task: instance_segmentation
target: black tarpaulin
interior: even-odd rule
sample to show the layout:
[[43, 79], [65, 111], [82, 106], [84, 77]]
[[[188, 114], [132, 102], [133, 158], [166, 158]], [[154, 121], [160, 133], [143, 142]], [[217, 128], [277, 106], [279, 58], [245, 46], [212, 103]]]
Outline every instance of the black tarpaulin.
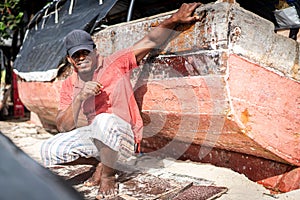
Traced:
[[49, 170], [43, 167], [19, 148], [7, 137], [0, 131], [0, 156], [1, 160], [0, 165], [0, 189], [1, 187], [0, 198], [2, 200], [15, 200], [19, 199], [30, 200], [83, 200], [83, 196], [62, 178], [54, 174]]
[[64, 38], [71, 30], [78, 29], [82, 29], [91, 33], [95, 27], [107, 14], [117, 1], [117, 0], [61, 0], [57, 1], [54, 1], [37, 13], [29, 25], [23, 44], [17, 57], [14, 63], [15, 72], [24, 79], [30, 81], [49, 81], [56, 77], [57, 69], [60, 63], [62, 62], [66, 55], [64, 47]]

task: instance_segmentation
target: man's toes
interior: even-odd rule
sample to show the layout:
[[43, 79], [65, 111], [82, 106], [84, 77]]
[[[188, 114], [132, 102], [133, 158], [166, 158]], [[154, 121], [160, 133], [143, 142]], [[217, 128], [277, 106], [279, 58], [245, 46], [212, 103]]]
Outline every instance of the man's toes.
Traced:
[[112, 191], [107, 191], [104, 193], [105, 192], [101, 193], [101, 192], [97, 194], [96, 199], [100, 199], [98, 200], [103, 199], [108, 199], [116, 196], [118, 194], [114, 194], [114, 192]]
[[104, 191], [102, 190], [104, 189], [100, 188], [96, 197], [98, 199], [107, 199], [112, 198], [117, 196], [118, 194], [119, 189], [118, 188], [118, 184], [116, 184], [115, 187], [108, 189]]
[[97, 182], [91, 181], [85, 181], [84, 184], [84, 186], [90, 187], [93, 186], [100, 185], [96, 183]]
[[103, 194], [99, 193], [96, 195], [96, 199], [100, 200], [105, 198], [105, 196]]

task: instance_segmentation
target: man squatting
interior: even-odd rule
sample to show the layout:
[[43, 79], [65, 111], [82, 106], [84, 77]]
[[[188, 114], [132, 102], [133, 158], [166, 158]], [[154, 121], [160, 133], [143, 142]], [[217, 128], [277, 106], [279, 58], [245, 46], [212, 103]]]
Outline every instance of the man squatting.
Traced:
[[[138, 67], [138, 63], [153, 49], [157, 48], [169, 39], [168, 38], [177, 24], [191, 23], [199, 20], [199, 16], [192, 16], [194, 11], [201, 3], [185, 3], [169, 18], [164, 20], [159, 26], [154, 28], [145, 36], [131, 47], [119, 51], [107, 57], [101, 56], [97, 50], [95, 45], [91, 37], [87, 32], [80, 30], [75, 30], [69, 33], [65, 38], [65, 45], [67, 52], [67, 60], [72, 64], [74, 71], [63, 83], [60, 93], [60, 104], [56, 120], [58, 129], [61, 133], [56, 135], [44, 142], [41, 148], [41, 155], [44, 165], [48, 166], [60, 164], [70, 164], [87, 163], [92, 158], [97, 158], [98, 165], [91, 179], [86, 182], [86, 185], [99, 185], [97, 199], [105, 198], [109, 196], [113, 196], [117, 194], [117, 189], [115, 175], [116, 174], [115, 163], [120, 160], [128, 158], [134, 153], [134, 144], [140, 143], [142, 136], [142, 130], [143, 124], [138, 107], [133, 95], [133, 90], [130, 81], [130, 74], [131, 70]], [[77, 124], [78, 118], [81, 108], [86, 117], [89, 125], [77, 128]]]

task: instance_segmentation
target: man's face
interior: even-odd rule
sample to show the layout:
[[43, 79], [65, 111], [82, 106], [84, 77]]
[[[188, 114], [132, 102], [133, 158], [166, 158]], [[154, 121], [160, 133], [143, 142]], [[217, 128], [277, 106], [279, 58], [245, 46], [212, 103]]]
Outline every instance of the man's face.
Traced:
[[68, 58], [69, 62], [73, 65], [76, 71], [80, 74], [85, 75], [83, 74], [88, 74], [92, 72], [96, 69], [97, 61], [95, 49], [91, 52], [88, 50], [80, 50], [74, 53], [71, 57], [69, 55]]

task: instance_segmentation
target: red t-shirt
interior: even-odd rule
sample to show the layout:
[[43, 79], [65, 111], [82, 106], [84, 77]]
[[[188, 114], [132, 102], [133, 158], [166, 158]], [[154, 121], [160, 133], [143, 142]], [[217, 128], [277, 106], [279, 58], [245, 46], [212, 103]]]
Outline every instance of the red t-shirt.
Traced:
[[[104, 87], [101, 94], [91, 97], [82, 103], [83, 112], [86, 116], [90, 124], [96, 115], [102, 113], [113, 113], [130, 123], [135, 136], [135, 142], [138, 143], [142, 140], [142, 133], [143, 123], [134, 95], [130, 80], [131, 70], [138, 67], [135, 56], [132, 49], [124, 49], [104, 58], [103, 65], [96, 70], [92, 80], [101, 83]], [[60, 93], [60, 99], [59, 110], [66, 110], [83, 87], [78, 82], [77, 74], [75, 71], [62, 83], [62, 87]]]

